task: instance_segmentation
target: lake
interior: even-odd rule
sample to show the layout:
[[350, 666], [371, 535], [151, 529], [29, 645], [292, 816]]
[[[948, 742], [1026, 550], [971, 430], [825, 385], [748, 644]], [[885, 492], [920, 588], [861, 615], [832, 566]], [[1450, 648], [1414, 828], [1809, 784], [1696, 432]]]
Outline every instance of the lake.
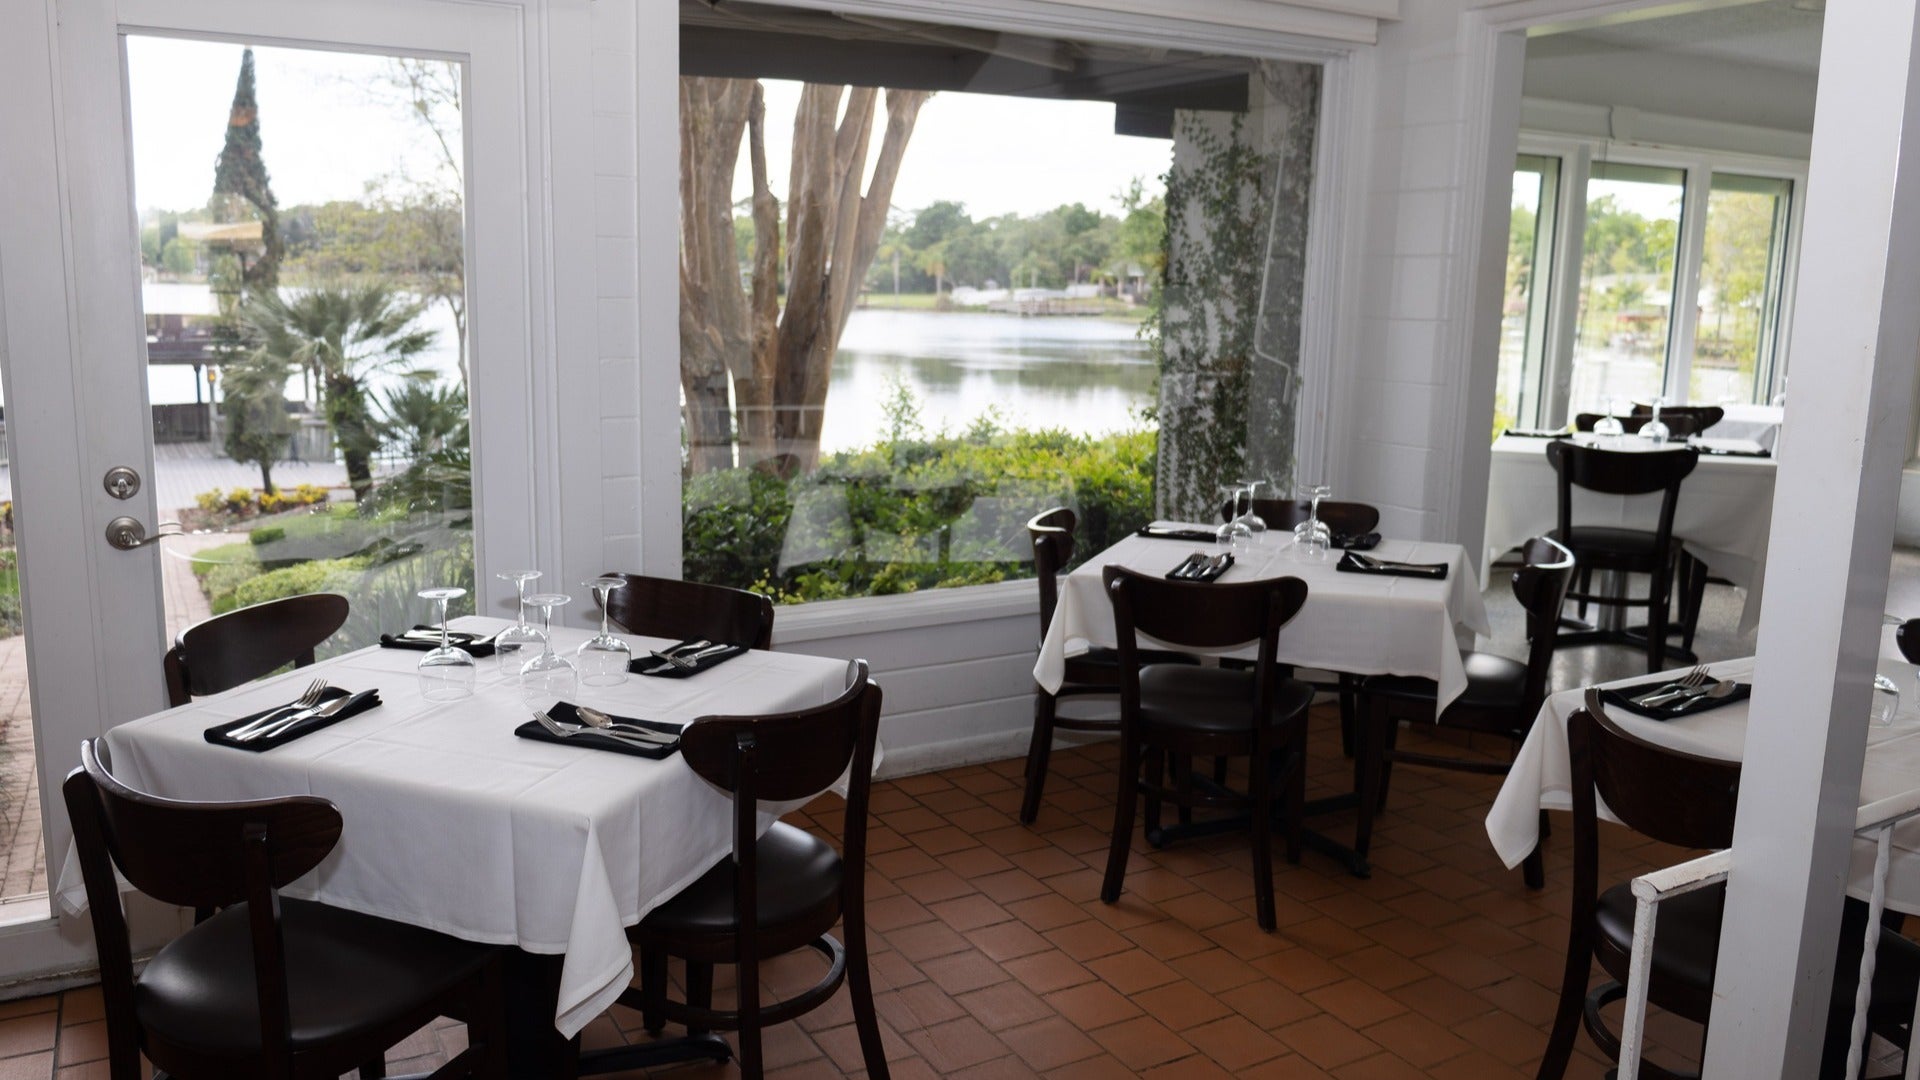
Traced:
[[[963, 431], [993, 408], [1003, 428], [1062, 428], [1078, 434], [1104, 434], [1137, 426], [1136, 411], [1155, 402], [1156, 374], [1150, 346], [1138, 337], [1138, 323], [1127, 319], [1067, 316], [1025, 318], [1006, 314], [860, 309], [851, 315], [833, 365], [821, 448], [827, 452], [868, 446], [887, 431], [886, 405], [894, 396], [892, 380], [901, 380], [919, 402], [921, 426], [927, 434]], [[437, 332], [435, 344], [417, 360], [417, 366], [438, 371], [448, 380], [456, 379], [454, 328], [444, 306], [428, 306], [419, 323]], [[193, 369], [182, 365], [152, 365], [148, 373], [150, 398], [156, 403], [194, 402]], [[378, 393], [401, 380], [396, 374], [377, 374], [368, 381]], [[302, 396], [298, 378], [290, 381], [291, 397]], [[175, 287], [204, 291], [205, 286]]]

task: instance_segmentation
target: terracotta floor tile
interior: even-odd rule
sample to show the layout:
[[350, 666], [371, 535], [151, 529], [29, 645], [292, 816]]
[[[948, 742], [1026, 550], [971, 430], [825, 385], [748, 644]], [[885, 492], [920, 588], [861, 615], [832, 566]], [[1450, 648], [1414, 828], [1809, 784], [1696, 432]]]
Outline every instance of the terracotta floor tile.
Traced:
[[943, 990], [929, 980], [898, 990], [876, 995], [876, 1012], [895, 1030], [903, 1033], [959, 1018], [966, 1010]]
[[1245, 1018], [1236, 1014], [1182, 1033], [1185, 1039], [1223, 1067], [1238, 1072], [1287, 1052], [1288, 1048]]
[[919, 963], [969, 949], [969, 944], [958, 932], [941, 922], [929, 922], [906, 927], [885, 934], [888, 943], [910, 962]]
[[1083, 962], [1127, 950], [1134, 945], [1129, 939], [1097, 920], [1089, 920], [1047, 931], [1047, 940], [1075, 959]]
[[1049, 941], [1023, 923], [1016, 921], [1010, 921], [969, 931], [964, 935], [971, 944], [996, 962], [1002, 962], [1044, 951], [1052, 947]]
[[1170, 920], [1134, 928], [1128, 932], [1127, 939], [1156, 958], [1165, 961], [1170, 961], [1212, 948], [1212, 942], [1195, 931], [1174, 921]]
[[[1233, 1008], [1215, 996], [1185, 980], [1142, 992], [1133, 996], [1131, 1000], [1147, 1013], [1178, 1032], [1233, 1014]], [[1274, 988], [1264, 987], [1265, 992], [1271, 993]]]
[[1390, 1050], [1394, 1054], [1419, 1067], [1426, 1068], [1466, 1052], [1471, 1046], [1442, 1026], [1416, 1014], [1404, 1013], [1363, 1030], [1366, 1035]]
[[1389, 1052], [1375, 1055], [1334, 1069], [1335, 1080], [1425, 1080], [1429, 1075], [1428, 1071], [1410, 1063], [1404, 1059]]
[[1287, 1026], [1276, 1033], [1279, 1039], [1307, 1060], [1324, 1069], [1333, 1069], [1379, 1052], [1383, 1048], [1333, 1017], [1324, 1014]]
[[0, 1059], [0, 1080], [52, 1080], [54, 1067], [54, 1054], [50, 1051], [35, 1053]]
[[978, 952], [968, 950], [926, 961], [923, 967], [930, 979], [949, 995], [956, 997], [967, 992], [1006, 981], [1010, 977], [1002, 967]]
[[1176, 958], [1169, 964], [1179, 974], [1207, 992], [1217, 993], [1260, 979], [1260, 972], [1225, 949], [1210, 948], [1203, 951]]
[[1079, 906], [1054, 893], [1050, 892], [1044, 895], [1014, 902], [1006, 905], [1007, 910], [1026, 924], [1036, 930], [1043, 932], [1082, 921], [1088, 914]]
[[1057, 949], [1043, 952], [1009, 961], [1002, 965], [1006, 971], [1035, 993], [1044, 995], [1049, 992], [1093, 980], [1096, 975]]
[[906, 1040], [937, 1072], [944, 1075], [1006, 1055], [1009, 1049], [972, 1017], [967, 1016], [906, 1035]]
[[0, 1059], [54, 1048], [57, 1029], [57, 1012], [37, 1012], [0, 1021]]
[[950, 871], [943, 869], [938, 869], [932, 872], [900, 879], [897, 883], [906, 895], [929, 907], [936, 903], [975, 892], [974, 886]]
[[1002, 1033], [1002, 1042], [1031, 1068], [1043, 1071], [1054, 1069], [1099, 1055], [1102, 1050], [1087, 1035], [1063, 1019], [1056, 1017]]
[[1102, 1028], [1091, 1033], [1092, 1038], [1128, 1069], [1137, 1073], [1149, 1068], [1193, 1054], [1197, 1049], [1154, 1018], [1142, 1016]]
[[1392, 996], [1357, 979], [1348, 979], [1305, 993], [1304, 997], [1317, 1007], [1356, 1029], [1361, 1029], [1406, 1011], [1406, 1006]]
[[967, 875], [972, 884], [982, 893], [997, 903], [1004, 904], [1045, 894], [1050, 891], [1049, 886], [1023, 869], [1011, 867], [995, 873]]
[[1064, 989], [1045, 996], [1046, 1004], [1064, 1018], [1082, 1030], [1089, 1031], [1144, 1014], [1142, 1007], [1103, 982], [1095, 981]]
[[1124, 994], [1132, 994], [1177, 980], [1180, 976], [1171, 968], [1137, 948], [1089, 962], [1086, 967]]
[[1304, 998], [1281, 986], [1268, 982], [1259, 982], [1245, 985], [1218, 995], [1216, 1000], [1249, 1019], [1264, 1030], [1273, 1030], [1316, 1014], [1320, 1010]]
[[34, 1014], [59, 1011], [61, 998], [56, 995], [43, 995], [4, 1002], [0, 1002], [0, 1021]]
[[933, 904], [930, 908], [939, 919], [955, 930], [963, 933], [1008, 920], [1014, 917], [999, 905], [982, 895], [976, 893]]
[[956, 1001], [990, 1031], [998, 1032], [1036, 1022], [1056, 1015], [1051, 1007], [1016, 981], [1008, 981], [960, 995]]

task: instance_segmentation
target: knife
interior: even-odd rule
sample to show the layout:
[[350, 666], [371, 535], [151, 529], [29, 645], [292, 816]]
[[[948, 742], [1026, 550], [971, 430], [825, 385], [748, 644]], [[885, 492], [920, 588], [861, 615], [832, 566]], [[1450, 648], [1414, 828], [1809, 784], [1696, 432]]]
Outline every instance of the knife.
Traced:
[[305, 720], [333, 716], [344, 710], [348, 704], [366, 698], [378, 691], [366, 690], [344, 696], [304, 710], [249, 732], [239, 737], [235, 741], [249, 742], [283, 733]]

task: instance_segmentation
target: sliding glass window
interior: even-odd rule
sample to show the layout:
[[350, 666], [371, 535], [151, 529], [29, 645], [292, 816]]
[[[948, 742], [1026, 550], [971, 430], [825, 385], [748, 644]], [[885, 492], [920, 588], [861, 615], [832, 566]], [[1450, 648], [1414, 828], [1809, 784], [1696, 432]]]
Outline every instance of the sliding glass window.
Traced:
[[1573, 352], [1569, 413], [1601, 410], [1610, 400], [1647, 399], [1663, 392], [1671, 331], [1675, 276], [1686, 174], [1684, 170], [1596, 161], [1586, 187], [1586, 223], [1582, 244], [1578, 319]]
[[1512, 426], [1529, 426], [1539, 423], [1543, 362], [1546, 355], [1551, 273], [1560, 166], [1559, 158], [1536, 155], [1520, 155], [1513, 177], [1509, 240], [1494, 418], [1496, 432]]
[[1698, 320], [1689, 384], [1689, 399], [1703, 403], [1755, 400], [1756, 388], [1770, 385], [1782, 302], [1793, 182], [1787, 179], [1716, 173], [1711, 180], [1696, 307]]

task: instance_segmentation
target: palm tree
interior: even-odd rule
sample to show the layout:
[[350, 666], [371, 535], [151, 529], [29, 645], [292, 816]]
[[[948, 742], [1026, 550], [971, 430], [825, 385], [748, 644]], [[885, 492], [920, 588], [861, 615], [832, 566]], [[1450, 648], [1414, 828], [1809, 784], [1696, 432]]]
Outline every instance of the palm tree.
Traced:
[[321, 389], [323, 411], [344, 460], [348, 479], [357, 499], [364, 499], [372, 487], [371, 456], [381, 443], [380, 426], [369, 411], [365, 380], [373, 373], [404, 368], [434, 343], [435, 332], [413, 325], [427, 305], [424, 300], [409, 298], [384, 281], [364, 284], [321, 286], [286, 297], [267, 292], [254, 295], [243, 310], [244, 319], [256, 334], [259, 352], [310, 372]]

